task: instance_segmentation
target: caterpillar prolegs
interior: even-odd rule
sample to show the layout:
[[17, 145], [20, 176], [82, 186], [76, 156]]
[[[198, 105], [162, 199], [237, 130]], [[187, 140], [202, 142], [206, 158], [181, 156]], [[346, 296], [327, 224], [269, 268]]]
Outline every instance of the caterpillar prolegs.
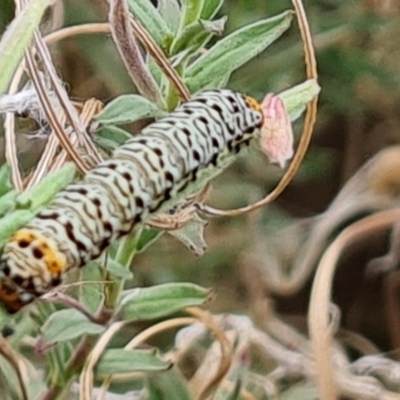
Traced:
[[151, 214], [174, 204], [181, 198], [191, 193], [200, 183], [204, 183], [220, 172], [234, 159], [233, 155], [259, 134], [263, 121], [261, 105], [254, 99], [230, 90], [224, 89], [204, 92], [194, 99], [180, 106], [168, 116], [146, 127], [141, 134], [129, 140], [115, 152], [112, 158], [100, 164], [86, 175], [82, 181], [69, 185], [55, 197], [45, 210], [41, 211], [32, 221], [13, 235], [4, 248], [0, 265], [0, 298], [9, 312], [14, 312], [61, 283], [66, 271], [75, 267], [81, 267], [97, 257], [115, 240], [129, 233], [135, 225], [146, 220]]

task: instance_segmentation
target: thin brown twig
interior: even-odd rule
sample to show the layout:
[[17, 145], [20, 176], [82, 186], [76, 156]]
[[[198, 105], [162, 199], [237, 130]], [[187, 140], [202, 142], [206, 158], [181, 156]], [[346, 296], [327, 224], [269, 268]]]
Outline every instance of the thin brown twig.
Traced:
[[34, 38], [38, 54], [42, 60], [45, 69], [49, 78], [52, 87], [66, 116], [66, 119], [80, 140], [82, 145], [84, 145], [89, 156], [97, 163], [101, 162], [102, 158], [91, 140], [85, 130], [77, 112], [59, 79], [54, 67], [49, 51], [40, 34], [35, 33]]
[[50, 125], [51, 125], [61, 144], [67, 151], [80, 170], [84, 173], [88, 172], [88, 168], [75, 147], [71, 143], [64, 131], [59, 118], [49, 98], [48, 94], [39, 74], [34, 62], [32, 50], [28, 50], [26, 56], [28, 68], [32, 78], [33, 83], [38, 93], [38, 96], [42, 103], [45, 114]]
[[85, 364], [82, 370], [80, 377], [80, 394], [79, 398], [82, 400], [92, 400], [93, 378], [94, 376], [93, 369], [103, 353], [107, 345], [114, 335], [116, 333], [125, 325], [126, 325], [127, 321], [120, 321], [112, 324], [107, 330], [99, 339], [94, 347], [86, 359]]
[[6, 339], [0, 334], [0, 352], [3, 357], [8, 361], [14, 370], [17, 377], [18, 382], [20, 386], [21, 394], [23, 400], [28, 400], [28, 395], [26, 386], [21, 369], [21, 364], [20, 357], [14, 351]]
[[196, 400], [205, 400], [214, 388], [223, 378], [230, 368], [233, 356], [233, 350], [230, 342], [222, 329], [218, 325], [209, 313], [197, 307], [189, 307], [185, 309], [189, 314], [194, 316], [210, 330], [214, 334], [215, 338], [219, 343], [221, 348], [221, 358], [218, 370], [214, 377], [208, 382], [207, 381], [196, 397]]
[[400, 220], [400, 207], [376, 213], [357, 222], [344, 229], [324, 253], [318, 266], [311, 293], [310, 304], [308, 315], [308, 325], [314, 351], [315, 364], [315, 370], [321, 399], [328, 400], [335, 400], [337, 397], [337, 387], [336, 376], [333, 365], [333, 344], [332, 331], [330, 328], [330, 300], [332, 293], [332, 286], [334, 274], [339, 258], [346, 247], [378, 230], [387, 228]]
[[[51, 163], [51, 161], [55, 155], [59, 145], [59, 141], [54, 133], [54, 129], [52, 129], [47, 142], [45, 148], [39, 161], [31, 177], [27, 183], [26, 186], [27, 189], [32, 187], [40, 181], [48, 169], [48, 168]], [[63, 126], [65, 122], [65, 115], [60, 116], [60, 122]]]
[[[182, 79], [173, 67], [166, 56], [153, 39], [137, 20], [131, 18], [130, 22], [137, 38], [148, 53], [152, 56], [154, 60], [164, 73], [174, 87], [182, 101], [189, 101], [191, 97], [190, 93]], [[101, 33], [111, 33], [111, 25], [108, 23], [89, 23], [85, 24], [64, 28], [50, 34], [44, 37], [45, 42], [49, 44], [56, 42], [75, 35]]]
[[[222, 210], [216, 209], [207, 205], [200, 204], [197, 206], [199, 210], [213, 216], [235, 216], [242, 215], [261, 208], [271, 203], [278, 198], [290, 183], [297, 172], [302, 162], [309, 145], [316, 119], [317, 105], [317, 96], [307, 106], [307, 108], [303, 130], [297, 151], [285, 174], [272, 192], [263, 199], [251, 205], [237, 209], [229, 210]], [[309, 27], [301, 0], [292, 0], [298, 21], [304, 49], [305, 57], [307, 79], [313, 79], [317, 80], [318, 76], [317, 71], [315, 54]]]
[[[164, 321], [152, 326], [135, 336], [124, 348], [126, 350], [131, 350], [135, 348], [147, 340], [151, 337], [157, 334], [166, 330], [175, 328], [196, 323], [199, 321], [195, 318], [187, 317], [183, 317], [181, 318], [177, 318], [170, 320]], [[107, 376], [104, 380], [98, 395], [97, 400], [104, 400], [108, 389], [111, 383], [117, 376], [116, 374], [112, 374]]]

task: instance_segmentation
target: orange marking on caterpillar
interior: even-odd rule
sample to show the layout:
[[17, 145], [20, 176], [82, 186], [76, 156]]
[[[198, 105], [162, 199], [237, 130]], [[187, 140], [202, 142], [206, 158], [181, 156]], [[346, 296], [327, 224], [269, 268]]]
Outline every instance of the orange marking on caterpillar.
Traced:
[[39, 260], [43, 260], [47, 269], [51, 275], [58, 275], [66, 269], [66, 257], [55, 247], [48, 243], [48, 239], [37, 232], [27, 229], [20, 229], [11, 237], [11, 241], [17, 242], [18, 246], [22, 248], [30, 246], [32, 247], [32, 253], [35, 258]]
[[13, 314], [17, 312], [25, 305], [21, 300], [20, 295], [12, 288], [2, 282], [0, 282], [0, 300], [4, 305], [7, 311], [11, 314]]
[[249, 96], [246, 95], [244, 96], [247, 104], [250, 108], [258, 112], [263, 113], [262, 105], [255, 99]]

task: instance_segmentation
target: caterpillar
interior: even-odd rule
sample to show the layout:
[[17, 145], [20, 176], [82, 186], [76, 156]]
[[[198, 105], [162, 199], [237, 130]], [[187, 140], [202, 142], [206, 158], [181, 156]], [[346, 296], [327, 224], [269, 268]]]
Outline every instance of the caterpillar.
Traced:
[[140, 135], [134, 137], [116, 150], [112, 158], [101, 163], [86, 174], [82, 181], [70, 184], [53, 199], [49, 205], [24, 227], [14, 233], [5, 246], [0, 261], [0, 300], [9, 312], [13, 313], [43, 294], [61, 284], [66, 273], [70, 268], [82, 267], [90, 261], [99, 257], [109, 244], [132, 231], [134, 226], [145, 221], [154, 213], [171, 207], [184, 197], [192, 193], [220, 172], [235, 159], [234, 155], [258, 135], [263, 123], [263, 112], [261, 106], [255, 99], [227, 89], [205, 91], [192, 100], [181, 105], [170, 115], [144, 128]]

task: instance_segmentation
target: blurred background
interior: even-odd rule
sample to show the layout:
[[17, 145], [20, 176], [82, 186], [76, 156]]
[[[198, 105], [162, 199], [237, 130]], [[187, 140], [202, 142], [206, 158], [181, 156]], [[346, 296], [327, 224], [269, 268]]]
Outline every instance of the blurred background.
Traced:
[[[149, 285], [173, 281], [188, 281], [215, 288], [218, 296], [208, 307], [215, 312], [247, 313], [257, 321], [263, 318], [261, 304], [265, 304], [300, 330], [304, 329], [312, 274], [299, 288], [288, 294], [280, 293], [279, 287], [271, 287], [270, 274], [275, 268], [282, 279], [295, 275], [300, 251], [314, 246], [307, 241], [319, 216], [325, 211], [344, 185], [366, 161], [382, 149], [400, 142], [400, 67], [400, 24], [399, 5], [393, 0], [305, 0], [304, 4], [312, 30], [317, 56], [321, 92], [317, 123], [310, 149], [300, 170], [291, 185], [275, 204], [267, 209], [244, 217], [211, 219], [205, 233], [208, 250], [202, 258], [197, 258], [169, 235], [164, 235], [144, 253], [135, 258], [133, 268], [135, 279], [131, 285]], [[389, 245], [389, 233], [375, 235], [368, 243], [360, 243], [349, 252], [338, 271], [333, 298], [342, 311], [342, 326], [368, 336], [384, 350], [390, 350], [400, 341], [384, 313], [388, 290], [385, 278], [366, 279], [364, 271], [369, 260], [385, 253]], [[109, 35], [99, 34], [66, 39], [52, 47], [55, 64], [73, 99], [82, 100], [94, 97], [106, 103], [120, 94], [135, 91]], [[260, 99], [268, 92], [279, 92], [305, 80], [303, 56], [297, 25], [293, 23], [292, 28], [272, 46], [233, 75], [229, 86]], [[267, 159], [252, 149], [214, 182], [208, 203], [223, 209], [235, 208], [258, 200], [272, 189], [282, 175], [282, 170], [267, 164]], [[292, 7], [291, 2], [282, 0], [227, 0], [219, 15], [228, 15], [226, 34], [251, 22], [271, 16]], [[58, 27], [106, 20], [108, 4], [104, 0], [65, 0], [62, 7], [56, 7], [42, 29], [50, 31]], [[330, 240], [346, 225], [360, 216], [357, 212], [349, 218], [334, 221], [321, 248], [315, 250], [320, 255]], [[4, 29], [13, 14], [13, 1], [0, 0], [0, 30]], [[391, 183], [393, 199], [400, 193], [400, 180], [395, 177]], [[29, 157], [36, 149], [31, 147], [25, 148], [21, 145], [21, 158]], [[296, 121], [295, 128], [297, 139], [301, 131], [302, 121]], [[21, 124], [21, 134], [34, 128]], [[369, 182], [364, 180], [364, 191], [369, 191]], [[279, 250], [274, 246], [279, 232]], [[383, 170], [382, 180], [387, 179]]]

